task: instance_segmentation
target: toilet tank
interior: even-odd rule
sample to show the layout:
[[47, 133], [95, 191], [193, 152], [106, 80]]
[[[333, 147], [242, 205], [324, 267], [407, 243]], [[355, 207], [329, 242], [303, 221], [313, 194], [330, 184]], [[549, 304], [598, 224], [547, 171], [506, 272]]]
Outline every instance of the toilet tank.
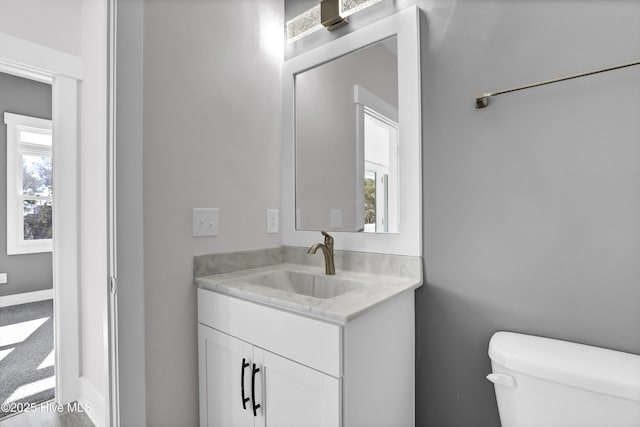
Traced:
[[486, 377], [494, 383], [502, 427], [640, 427], [640, 356], [632, 354], [558, 340], [507, 332], [496, 332], [490, 340], [489, 349], [493, 372]]

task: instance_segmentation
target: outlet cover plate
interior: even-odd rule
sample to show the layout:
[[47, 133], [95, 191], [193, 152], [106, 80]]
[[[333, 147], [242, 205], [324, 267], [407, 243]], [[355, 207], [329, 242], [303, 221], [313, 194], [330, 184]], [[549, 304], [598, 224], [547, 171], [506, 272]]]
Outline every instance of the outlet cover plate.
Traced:
[[279, 229], [279, 209], [267, 209], [267, 233], [270, 234], [278, 233]]

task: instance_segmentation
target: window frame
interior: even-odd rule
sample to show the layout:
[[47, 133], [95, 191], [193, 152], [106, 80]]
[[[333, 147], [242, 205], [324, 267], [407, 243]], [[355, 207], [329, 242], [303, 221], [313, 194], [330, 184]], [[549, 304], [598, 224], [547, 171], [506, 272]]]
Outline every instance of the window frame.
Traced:
[[20, 140], [20, 131], [27, 131], [52, 134], [52, 120], [6, 112], [4, 112], [4, 122], [6, 126], [7, 146], [7, 198], [7, 255], [15, 255], [52, 252], [53, 239], [24, 240], [24, 200], [38, 200], [49, 201], [53, 204], [53, 196], [26, 196], [22, 195], [23, 175], [23, 155], [27, 154], [50, 157], [53, 162], [53, 151], [52, 146], [46, 146], [39, 144], [25, 143]]

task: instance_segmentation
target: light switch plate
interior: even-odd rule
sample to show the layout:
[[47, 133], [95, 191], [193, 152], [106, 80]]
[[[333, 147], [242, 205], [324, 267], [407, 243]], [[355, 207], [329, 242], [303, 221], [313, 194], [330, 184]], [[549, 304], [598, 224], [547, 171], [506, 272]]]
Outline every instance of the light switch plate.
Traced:
[[7, 283], [7, 273], [0, 273], [0, 284], [4, 284]]
[[270, 234], [278, 233], [279, 229], [279, 209], [267, 209], [267, 233]]
[[219, 208], [193, 208], [193, 237], [198, 237], [215, 236], [219, 234]]

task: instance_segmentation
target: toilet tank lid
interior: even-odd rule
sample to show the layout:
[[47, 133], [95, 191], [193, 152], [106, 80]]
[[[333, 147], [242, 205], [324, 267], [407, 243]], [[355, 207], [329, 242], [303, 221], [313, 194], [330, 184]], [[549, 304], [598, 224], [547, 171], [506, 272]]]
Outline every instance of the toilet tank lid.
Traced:
[[640, 402], [640, 356], [628, 353], [553, 339], [508, 332], [496, 332], [490, 340], [489, 355], [492, 361], [514, 371], [551, 381], [615, 396]]

